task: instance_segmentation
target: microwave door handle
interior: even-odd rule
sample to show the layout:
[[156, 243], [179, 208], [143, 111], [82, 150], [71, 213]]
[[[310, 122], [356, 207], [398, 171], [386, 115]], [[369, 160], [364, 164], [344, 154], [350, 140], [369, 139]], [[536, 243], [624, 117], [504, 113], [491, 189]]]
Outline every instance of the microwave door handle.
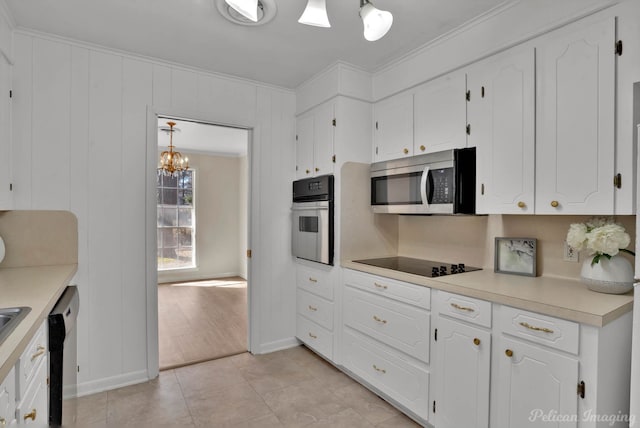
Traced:
[[428, 208], [429, 204], [427, 194], [428, 177], [430, 172], [430, 167], [426, 166], [424, 170], [421, 177], [420, 192], [421, 192], [422, 204]]

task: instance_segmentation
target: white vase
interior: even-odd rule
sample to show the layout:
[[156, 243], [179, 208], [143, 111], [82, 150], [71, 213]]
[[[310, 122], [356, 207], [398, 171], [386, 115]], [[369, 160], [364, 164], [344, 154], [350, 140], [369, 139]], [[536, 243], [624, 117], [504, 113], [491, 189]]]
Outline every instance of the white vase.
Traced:
[[628, 292], [633, 289], [634, 277], [634, 271], [632, 265], [626, 258], [619, 256], [615, 256], [610, 259], [606, 257], [601, 257], [598, 263], [591, 265], [593, 256], [589, 256], [583, 263], [581, 271], [581, 278], [588, 288], [597, 292], [612, 294], [623, 294]]

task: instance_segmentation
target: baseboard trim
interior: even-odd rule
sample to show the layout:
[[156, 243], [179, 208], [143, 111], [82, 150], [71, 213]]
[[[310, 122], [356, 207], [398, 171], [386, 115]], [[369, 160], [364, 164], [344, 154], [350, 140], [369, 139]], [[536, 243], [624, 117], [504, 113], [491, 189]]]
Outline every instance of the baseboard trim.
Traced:
[[261, 344], [258, 351], [253, 354], [264, 354], [278, 351], [291, 348], [298, 346], [302, 343], [298, 339], [294, 337], [283, 339], [271, 342]]
[[77, 389], [77, 396], [80, 397], [131, 385], [148, 381], [149, 380], [147, 369], [139, 371], [124, 374], [83, 383], [79, 383]]

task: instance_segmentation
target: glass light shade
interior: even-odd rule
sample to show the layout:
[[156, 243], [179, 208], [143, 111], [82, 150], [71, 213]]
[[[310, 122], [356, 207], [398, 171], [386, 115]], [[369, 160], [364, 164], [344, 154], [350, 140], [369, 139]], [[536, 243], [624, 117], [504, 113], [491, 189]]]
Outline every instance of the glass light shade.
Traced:
[[254, 22], [257, 22], [258, 18], [258, 0], [225, 0], [227, 4], [239, 13]]
[[388, 32], [392, 25], [393, 21], [393, 17], [391, 13], [387, 11], [383, 11], [376, 8], [370, 3], [368, 1], [360, 8], [360, 15], [363, 21], [364, 27], [364, 36], [367, 41], [375, 41], [380, 39]]
[[326, 8], [326, 0], [309, 0], [306, 7], [298, 22], [302, 24], [308, 25], [328, 28], [331, 26], [328, 19]]

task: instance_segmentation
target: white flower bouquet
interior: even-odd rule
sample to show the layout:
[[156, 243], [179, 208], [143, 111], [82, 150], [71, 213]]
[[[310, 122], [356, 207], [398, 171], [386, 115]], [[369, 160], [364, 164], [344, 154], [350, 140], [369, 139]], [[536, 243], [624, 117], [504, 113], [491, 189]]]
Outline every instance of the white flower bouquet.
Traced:
[[593, 255], [591, 265], [597, 264], [603, 256], [609, 259], [617, 255], [620, 251], [635, 255], [635, 253], [626, 249], [630, 243], [630, 236], [621, 225], [614, 223], [613, 220], [604, 218], [594, 218], [584, 223], [575, 223], [570, 225], [567, 235], [567, 243], [577, 251], [587, 250], [589, 255]]

